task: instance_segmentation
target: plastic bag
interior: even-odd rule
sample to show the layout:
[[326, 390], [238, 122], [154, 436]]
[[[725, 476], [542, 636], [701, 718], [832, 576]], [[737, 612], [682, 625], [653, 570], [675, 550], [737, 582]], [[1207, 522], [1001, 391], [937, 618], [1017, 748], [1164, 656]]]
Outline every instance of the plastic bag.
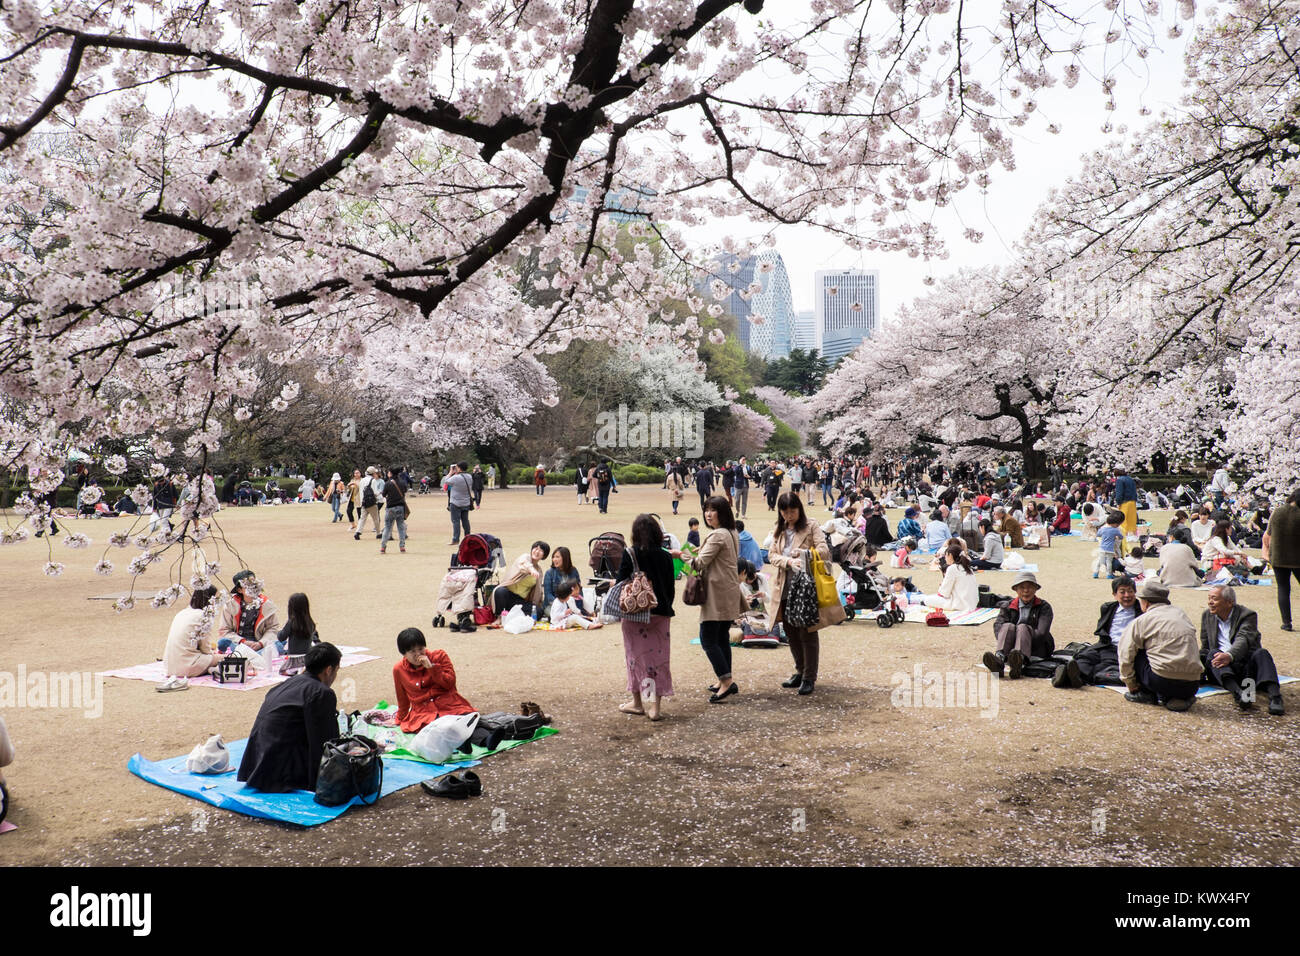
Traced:
[[1026, 562], [1023, 556], [1015, 552], [1006, 552], [1001, 566], [1003, 570], [1019, 570], [1024, 568]]
[[445, 763], [461, 745], [470, 737], [478, 723], [479, 717], [478, 712], [465, 715], [447, 715], [438, 718], [420, 730], [408, 748], [424, 759], [434, 763]]
[[220, 734], [212, 736], [204, 743], [193, 748], [186, 761], [186, 768], [190, 773], [219, 774], [231, 770], [229, 752]]
[[528, 614], [524, 612], [522, 606], [515, 606], [508, 611], [502, 622], [503, 629], [512, 634], [522, 634], [532, 629], [534, 624], [533, 620]]

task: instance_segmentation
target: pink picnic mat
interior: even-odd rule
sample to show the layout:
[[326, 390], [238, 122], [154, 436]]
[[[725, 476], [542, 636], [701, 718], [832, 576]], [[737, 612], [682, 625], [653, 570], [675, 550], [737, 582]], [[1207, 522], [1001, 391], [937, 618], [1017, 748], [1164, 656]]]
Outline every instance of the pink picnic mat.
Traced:
[[[273, 686], [289, 678], [277, 674], [279, 666], [284, 662], [284, 657], [276, 657], [272, 667], [272, 673], [266, 676], [256, 672], [243, 683], [221, 683], [208, 675], [189, 679], [189, 685], [244, 691]], [[100, 676], [161, 683], [167, 676], [162, 660], [149, 663], [100, 672]], [[339, 645], [342, 655], [341, 668], [381, 659], [377, 656], [363, 653], [369, 648]]]

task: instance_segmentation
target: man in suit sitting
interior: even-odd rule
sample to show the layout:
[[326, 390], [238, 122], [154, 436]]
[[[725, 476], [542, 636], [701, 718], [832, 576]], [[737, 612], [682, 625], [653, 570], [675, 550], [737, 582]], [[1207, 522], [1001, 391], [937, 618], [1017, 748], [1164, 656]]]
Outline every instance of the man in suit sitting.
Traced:
[[1112, 592], [1116, 599], [1101, 605], [1098, 624], [1094, 632], [1097, 642], [1081, 650], [1072, 661], [1057, 667], [1052, 679], [1052, 686], [1059, 688], [1079, 688], [1086, 684], [1120, 684], [1118, 648], [1122, 635], [1128, 624], [1143, 613], [1136, 597], [1136, 584], [1130, 576], [1122, 575], [1112, 580]]
[[1269, 694], [1269, 714], [1283, 715], [1284, 708], [1276, 666], [1270, 652], [1262, 648], [1256, 612], [1238, 604], [1234, 589], [1226, 584], [1212, 588], [1208, 595], [1208, 608], [1202, 615], [1200, 631], [1200, 652], [1209, 682], [1227, 689], [1244, 711], [1252, 706], [1254, 694], [1243, 694], [1243, 681], [1250, 680], [1257, 691]]

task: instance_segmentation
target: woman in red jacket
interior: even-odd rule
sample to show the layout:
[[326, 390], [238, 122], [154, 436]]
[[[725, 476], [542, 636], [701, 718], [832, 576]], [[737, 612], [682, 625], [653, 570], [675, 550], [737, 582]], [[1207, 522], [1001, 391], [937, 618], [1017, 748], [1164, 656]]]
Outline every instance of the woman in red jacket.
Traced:
[[397, 645], [402, 657], [394, 666], [393, 673], [396, 699], [398, 704], [397, 721], [401, 731], [414, 734], [440, 716], [471, 714], [476, 710], [456, 689], [456, 675], [448, 655], [442, 650], [427, 650], [425, 636], [418, 628], [407, 628], [398, 635]]

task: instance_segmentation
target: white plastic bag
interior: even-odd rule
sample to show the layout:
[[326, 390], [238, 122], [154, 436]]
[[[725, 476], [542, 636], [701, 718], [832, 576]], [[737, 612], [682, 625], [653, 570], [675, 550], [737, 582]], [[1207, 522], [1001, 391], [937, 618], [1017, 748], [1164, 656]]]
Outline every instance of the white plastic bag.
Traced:
[[1019, 570], [1024, 568], [1026, 562], [1023, 556], [1016, 552], [1006, 552], [1001, 566], [1003, 570]]
[[532, 618], [524, 612], [521, 606], [515, 606], [508, 611], [502, 622], [503, 629], [512, 634], [522, 634], [532, 629], [534, 624]]
[[210, 737], [205, 743], [198, 745], [192, 750], [187, 759], [186, 768], [190, 773], [218, 774], [226, 772], [231, 769], [229, 752], [224, 743], [221, 735], [217, 734]]
[[478, 712], [465, 715], [447, 715], [438, 718], [420, 730], [410, 745], [410, 749], [424, 759], [434, 763], [444, 763], [470, 737], [478, 723], [479, 717]]

